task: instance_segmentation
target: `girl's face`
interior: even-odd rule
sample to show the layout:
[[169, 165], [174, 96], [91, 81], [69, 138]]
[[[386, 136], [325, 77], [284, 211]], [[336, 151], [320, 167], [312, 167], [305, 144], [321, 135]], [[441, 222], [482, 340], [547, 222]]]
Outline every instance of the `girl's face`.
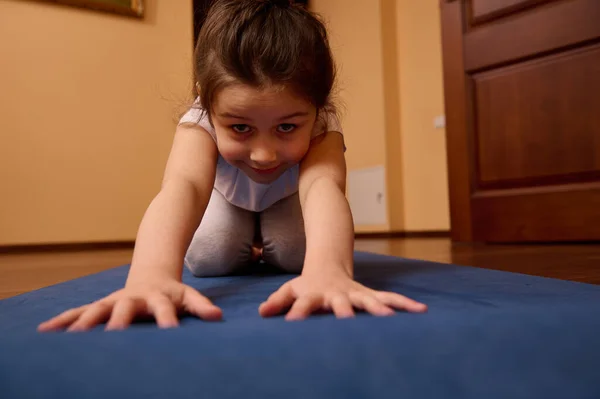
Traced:
[[304, 99], [299, 97], [287, 88], [275, 87], [260, 90], [243, 84], [235, 84], [225, 88], [216, 95], [211, 117], [217, 136], [217, 145], [221, 155], [227, 162], [239, 168], [253, 180], [259, 183], [266, 184], [273, 182], [287, 169], [300, 161], [308, 150], [316, 117], [316, 108]]

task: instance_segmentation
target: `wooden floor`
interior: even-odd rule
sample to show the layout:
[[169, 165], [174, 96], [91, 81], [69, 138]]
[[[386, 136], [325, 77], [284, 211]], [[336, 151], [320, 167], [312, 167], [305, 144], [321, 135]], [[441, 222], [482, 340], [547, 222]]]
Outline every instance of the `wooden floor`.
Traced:
[[[596, 284], [600, 284], [600, 245], [556, 245], [524, 246], [453, 245], [448, 238], [428, 238], [426, 239], [358, 239], [355, 246], [357, 250], [404, 257], [517, 272]], [[14, 252], [0, 253], [0, 298], [5, 298], [125, 264], [130, 262], [132, 251], [128, 249], [105, 249], [101, 250], [71, 251]]]

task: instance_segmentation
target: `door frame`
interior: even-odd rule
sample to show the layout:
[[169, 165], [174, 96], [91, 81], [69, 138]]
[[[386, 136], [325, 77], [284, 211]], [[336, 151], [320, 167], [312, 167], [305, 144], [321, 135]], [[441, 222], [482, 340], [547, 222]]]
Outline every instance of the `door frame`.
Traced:
[[469, 95], [468, 82], [465, 71], [463, 43], [463, 2], [459, 0], [440, 0], [441, 36], [443, 63], [443, 71], [446, 123], [446, 134], [449, 200], [451, 232], [451, 240], [457, 242], [473, 242], [473, 235], [471, 197], [473, 190], [473, 181], [471, 163], [472, 151], [468, 134], [463, 132], [470, 132], [467, 101]]

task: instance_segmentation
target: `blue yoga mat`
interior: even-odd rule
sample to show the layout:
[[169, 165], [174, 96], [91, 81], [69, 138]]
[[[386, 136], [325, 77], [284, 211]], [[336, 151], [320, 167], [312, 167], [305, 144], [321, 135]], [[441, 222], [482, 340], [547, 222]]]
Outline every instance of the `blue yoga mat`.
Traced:
[[283, 318], [263, 319], [257, 314], [258, 305], [284, 282], [294, 276], [268, 273], [222, 278], [196, 279], [186, 272], [183, 280], [213, 299], [224, 311], [224, 321], [215, 324], [187, 317], [179, 329], [159, 330], [151, 323], [138, 323], [127, 331], [104, 333], [101, 328], [88, 333], [70, 334], [63, 333], [37, 334], [37, 324], [65, 310], [97, 299], [123, 286], [129, 268], [125, 266], [0, 301], [0, 398], [12, 398], [245, 398], [514, 398], [600, 398], [600, 286], [461, 266], [447, 265], [356, 252], [356, 279], [374, 288], [396, 291], [430, 305], [428, 314], [401, 313], [385, 319], [362, 314], [351, 320], [337, 320], [331, 315], [319, 315], [302, 322], [287, 323]]

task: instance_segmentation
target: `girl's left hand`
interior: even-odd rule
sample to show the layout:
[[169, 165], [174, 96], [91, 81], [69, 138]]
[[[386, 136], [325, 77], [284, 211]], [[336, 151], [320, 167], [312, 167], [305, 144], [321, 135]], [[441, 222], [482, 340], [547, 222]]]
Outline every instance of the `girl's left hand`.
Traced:
[[424, 312], [428, 309], [426, 305], [395, 293], [372, 290], [355, 281], [343, 271], [336, 271], [325, 275], [321, 274], [304, 274], [284, 284], [263, 303], [259, 306], [259, 312], [262, 317], [268, 317], [280, 314], [289, 308], [285, 320], [301, 320], [318, 311], [333, 312], [337, 318], [345, 318], [354, 317], [354, 308], [361, 309], [375, 316], [389, 316], [394, 314], [394, 308], [411, 312]]

